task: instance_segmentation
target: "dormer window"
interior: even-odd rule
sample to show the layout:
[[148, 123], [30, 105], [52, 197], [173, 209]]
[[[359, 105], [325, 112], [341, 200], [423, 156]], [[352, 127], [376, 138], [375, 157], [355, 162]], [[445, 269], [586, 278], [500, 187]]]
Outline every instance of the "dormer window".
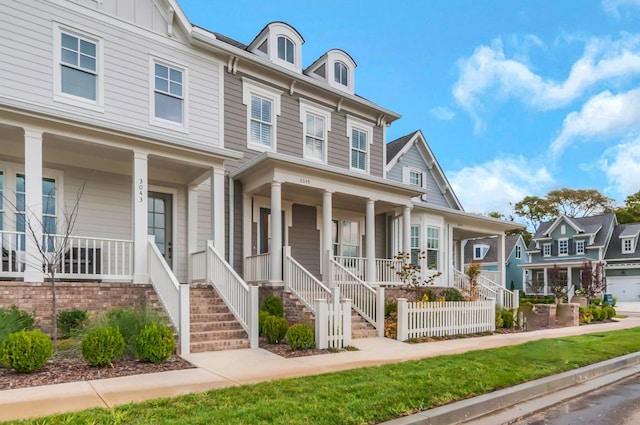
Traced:
[[278, 58], [287, 62], [293, 64], [295, 63], [294, 44], [290, 39], [284, 36], [279, 36], [277, 40], [278, 48]]
[[489, 249], [489, 246], [485, 245], [474, 245], [474, 254], [473, 259], [476, 260], [483, 260], [486, 255]]
[[334, 81], [344, 86], [349, 86], [348, 79], [348, 69], [346, 65], [339, 61], [334, 62]]
[[633, 253], [634, 251], [633, 242], [632, 238], [626, 238], [622, 240], [622, 253]]

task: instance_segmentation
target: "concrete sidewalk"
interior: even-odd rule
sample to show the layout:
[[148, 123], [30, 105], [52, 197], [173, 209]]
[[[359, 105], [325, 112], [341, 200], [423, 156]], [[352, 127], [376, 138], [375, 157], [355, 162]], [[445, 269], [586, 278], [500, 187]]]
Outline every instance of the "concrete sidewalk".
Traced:
[[[577, 335], [622, 329], [640, 326], [640, 317], [631, 316], [616, 322], [568, 328], [559, 328], [512, 334], [496, 334], [491, 336], [416, 344], [408, 344], [384, 338], [359, 339], [352, 341], [359, 351], [286, 359], [262, 349], [250, 349], [193, 354], [184, 357], [198, 367], [193, 369], [106, 379], [0, 391], [0, 421], [41, 416], [96, 407], [111, 407], [121, 404], [239, 385], [284, 378], [304, 376], [443, 355], [518, 344], [533, 340]], [[627, 307], [621, 305], [618, 310], [622, 315], [624, 309], [630, 312], [640, 312], [640, 306]]]

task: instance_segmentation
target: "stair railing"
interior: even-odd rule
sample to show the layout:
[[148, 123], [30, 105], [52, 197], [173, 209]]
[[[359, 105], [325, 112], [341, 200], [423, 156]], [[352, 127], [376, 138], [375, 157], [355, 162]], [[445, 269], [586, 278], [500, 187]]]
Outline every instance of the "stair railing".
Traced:
[[291, 247], [288, 246], [284, 248], [284, 276], [285, 290], [292, 293], [310, 310], [315, 314], [317, 313], [316, 308], [316, 300], [323, 299], [331, 302], [331, 290], [321, 282], [291, 256]]

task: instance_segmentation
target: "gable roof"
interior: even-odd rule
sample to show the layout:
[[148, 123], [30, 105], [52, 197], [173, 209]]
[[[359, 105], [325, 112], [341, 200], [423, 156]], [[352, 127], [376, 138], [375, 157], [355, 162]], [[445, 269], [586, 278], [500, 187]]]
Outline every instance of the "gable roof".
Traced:
[[631, 223], [629, 224], [622, 224], [615, 227], [605, 255], [605, 260], [621, 260], [640, 259], [640, 243], [636, 243], [635, 251], [631, 253], [622, 253], [622, 239], [637, 236], [640, 231], [640, 223]]
[[554, 220], [541, 223], [531, 241], [528, 249], [532, 250], [536, 250], [535, 245], [536, 241], [545, 240], [550, 240], [550, 233], [563, 221], [572, 226], [578, 234], [586, 236], [594, 235], [594, 243], [589, 246], [604, 247], [607, 242], [608, 237], [617, 223], [614, 212], [601, 215], [573, 218], [565, 216], [561, 216]]
[[[498, 252], [497, 245], [498, 241], [497, 237], [488, 237], [484, 238], [480, 238], [468, 240], [464, 249], [464, 263], [467, 264], [472, 262], [483, 263], [497, 263], [497, 258]], [[515, 247], [518, 241], [522, 236], [518, 234], [513, 235], [505, 235], [505, 262], [509, 258]], [[474, 245], [487, 245], [489, 248], [483, 259], [474, 259]]]
[[386, 172], [392, 169], [397, 163], [404, 153], [405, 153], [414, 145], [418, 148], [429, 170], [433, 176], [440, 190], [450, 204], [452, 208], [462, 211], [464, 210], [461, 204], [432, 151], [426, 141], [426, 140], [420, 129], [387, 143], [386, 148], [386, 158], [387, 162], [386, 167]]

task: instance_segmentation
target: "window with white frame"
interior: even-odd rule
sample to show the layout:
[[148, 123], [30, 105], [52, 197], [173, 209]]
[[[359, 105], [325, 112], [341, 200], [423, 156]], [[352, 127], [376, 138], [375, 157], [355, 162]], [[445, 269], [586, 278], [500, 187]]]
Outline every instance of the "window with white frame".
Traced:
[[473, 258], [475, 260], [483, 260], [486, 255], [489, 249], [489, 246], [484, 244], [477, 244], [473, 246], [474, 253]]
[[360, 238], [359, 229], [359, 224], [357, 221], [347, 220], [332, 220], [332, 226], [333, 238], [334, 256], [353, 257], [359, 257], [359, 242]]
[[409, 172], [409, 184], [410, 184], [414, 186], [423, 187], [423, 174], [422, 172], [418, 170], [410, 169]]
[[277, 121], [276, 117], [280, 114], [280, 101], [282, 92], [260, 83], [243, 79], [243, 102], [247, 107], [247, 144], [248, 148], [256, 150], [276, 150]]
[[558, 255], [564, 256], [568, 255], [569, 251], [568, 250], [568, 239], [562, 239], [558, 240]]
[[304, 158], [325, 163], [327, 162], [327, 148], [328, 132], [331, 131], [331, 110], [327, 108], [312, 104], [301, 99], [300, 102], [300, 121], [303, 125], [304, 140], [303, 153]]
[[277, 50], [278, 58], [287, 62], [293, 64], [295, 63], [294, 44], [290, 39], [284, 36], [279, 36], [277, 39]]
[[419, 265], [420, 255], [420, 225], [411, 225], [410, 232], [411, 257], [411, 262], [415, 265]]
[[583, 241], [575, 241], [575, 244], [576, 254], [584, 254], [585, 252], [585, 242]]
[[369, 144], [371, 143], [373, 134], [373, 127], [361, 121], [347, 117], [347, 134], [350, 144], [350, 169], [358, 171], [367, 172], [369, 171]]
[[54, 49], [54, 98], [57, 100], [87, 107], [101, 107], [102, 101], [102, 52], [100, 39], [77, 31], [56, 27], [55, 29], [57, 44]]
[[348, 67], [343, 63], [337, 60], [334, 64], [334, 78], [335, 82], [345, 86], [349, 86], [348, 77]]
[[622, 240], [622, 253], [632, 253], [633, 251], [633, 242], [631, 238], [626, 238]]
[[520, 246], [516, 246], [515, 249], [515, 258], [517, 259], [521, 259], [522, 255], [522, 248]]
[[153, 118], [157, 120], [183, 125], [185, 121], [184, 117], [185, 115], [185, 69], [161, 61], [153, 60]]
[[[45, 251], [53, 251], [54, 247], [54, 237], [57, 228], [56, 201], [57, 196], [56, 189], [56, 180], [52, 178], [42, 178], [42, 224], [43, 235], [42, 246]], [[16, 179], [15, 194], [16, 198], [15, 205], [15, 229], [18, 233], [16, 242], [18, 250], [24, 250], [29, 223], [27, 223], [26, 214], [26, 197], [25, 174], [17, 174]]]
[[543, 255], [544, 257], [548, 257], [551, 256], [552, 248], [551, 250], [552, 246], [551, 243], [544, 243], [543, 246]]
[[440, 229], [437, 227], [428, 226], [427, 229], [426, 264], [428, 270], [439, 270], [439, 241]]

